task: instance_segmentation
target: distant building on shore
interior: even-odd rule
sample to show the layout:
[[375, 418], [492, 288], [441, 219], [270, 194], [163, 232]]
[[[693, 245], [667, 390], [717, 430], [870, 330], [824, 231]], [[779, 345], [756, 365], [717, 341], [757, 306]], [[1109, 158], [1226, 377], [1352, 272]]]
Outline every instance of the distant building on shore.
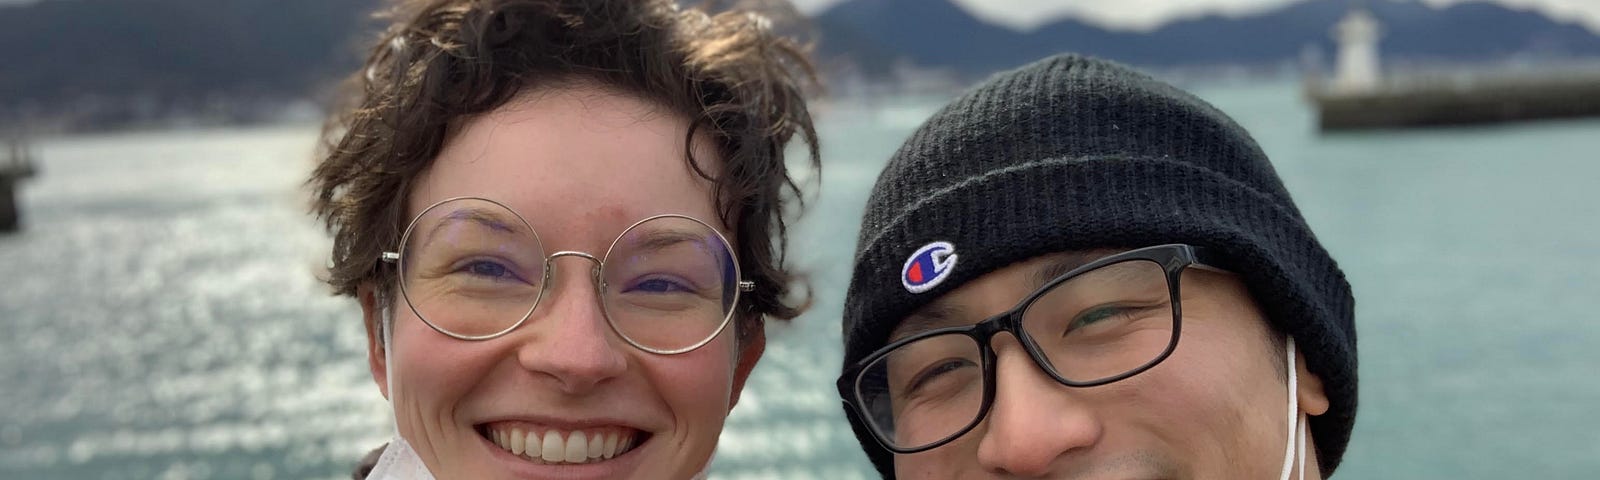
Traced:
[[1308, 76], [1305, 87], [1306, 95], [1317, 108], [1319, 128], [1325, 131], [1495, 123], [1524, 120], [1600, 116], [1600, 68], [1556, 70], [1495, 72], [1484, 70], [1402, 75], [1382, 72], [1379, 44], [1383, 27], [1363, 2], [1356, 2], [1345, 16], [1332, 28], [1332, 35], [1338, 44], [1336, 67], [1331, 79], [1325, 81], [1316, 75]]
[[1381, 77], [1377, 46], [1381, 33], [1381, 26], [1371, 12], [1363, 6], [1357, 5], [1334, 28], [1334, 36], [1339, 45], [1336, 74], [1329, 86], [1330, 91], [1342, 93], [1365, 93], [1378, 89]]

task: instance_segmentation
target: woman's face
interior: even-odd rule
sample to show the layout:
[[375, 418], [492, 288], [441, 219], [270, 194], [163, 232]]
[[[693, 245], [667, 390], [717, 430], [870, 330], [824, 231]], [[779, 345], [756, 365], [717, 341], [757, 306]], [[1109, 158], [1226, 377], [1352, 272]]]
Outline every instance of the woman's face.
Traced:
[[[707, 467], [723, 423], [764, 344], [758, 337], [739, 345], [731, 327], [699, 349], [676, 355], [656, 355], [632, 347], [609, 328], [587, 260], [569, 256], [552, 260], [556, 271], [537, 307], [522, 325], [501, 337], [479, 341], [456, 340], [431, 329], [399, 296], [387, 305], [395, 315], [391, 357], [386, 361], [376, 332], [370, 332], [372, 373], [393, 405], [399, 429], [437, 478], [686, 478]], [[460, 196], [485, 197], [505, 204], [525, 218], [540, 238], [545, 253], [580, 250], [600, 258], [627, 227], [649, 216], [669, 213], [693, 216], [733, 238], [716, 214], [711, 183], [696, 175], [684, 160], [687, 119], [635, 97], [581, 84], [571, 87], [527, 93], [495, 111], [467, 122], [410, 190], [409, 215], [414, 216], [437, 201]], [[696, 158], [712, 173], [720, 161], [710, 147], [696, 145]], [[527, 446], [530, 438], [541, 446], [538, 460], [512, 453], [513, 443]], [[369, 321], [379, 315], [369, 293], [364, 293]]]

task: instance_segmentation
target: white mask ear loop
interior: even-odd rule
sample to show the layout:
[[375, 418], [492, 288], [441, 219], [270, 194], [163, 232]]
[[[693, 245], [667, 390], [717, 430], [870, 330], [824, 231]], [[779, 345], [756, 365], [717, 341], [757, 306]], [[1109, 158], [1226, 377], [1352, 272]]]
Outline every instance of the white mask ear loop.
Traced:
[[382, 346], [384, 350], [384, 364], [386, 371], [385, 379], [386, 389], [391, 405], [391, 419], [395, 437], [399, 438], [400, 433], [398, 427], [398, 414], [393, 407], [394, 397], [397, 393], [394, 387], [396, 374], [393, 359], [393, 326], [394, 316], [392, 310], [385, 299], [380, 298], [380, 334], [382, 338]]
[[1297, 365], [1294, 340], [1290, 336], [1287, 340], [1287, 355], [1286, 364], [1288, 368], [1288, 425], [1287, 440], [1280, 480], [1289, 480], [1292, 468], [1298, 458], [1299, 469], [1297, 479], [1304, 480], [1304, 432], [1302, 428], [1302, 416], [1299, 411], [1298, 404]]
[[1305, 414], [1299, 415], [1299, 427], [1296, 432], [1298, 439], [1297, 455], [1298, 471], [1298, 480], [1304, 480], [1305, 461], [1306, 449], [1305, 445], [1306, 439], [1306, 432], [1309, 428], [1306, 422]]
[[383, 341], [385, 369], [387, 369], [385, 381], [391, 410], [391, 418], [393, 426], [393, 437], [377, 461], [367, 478], [386, 480], [433, 480], [434, 478], [416, 452], [399, 433], [398, 409], [394, 407], [398, 392], [395, 388], [398, 373], [394, 361], [394, 312], [385, 299], [380, 298], [379, 303], [383, 306], [381, 312], [380, 331]]

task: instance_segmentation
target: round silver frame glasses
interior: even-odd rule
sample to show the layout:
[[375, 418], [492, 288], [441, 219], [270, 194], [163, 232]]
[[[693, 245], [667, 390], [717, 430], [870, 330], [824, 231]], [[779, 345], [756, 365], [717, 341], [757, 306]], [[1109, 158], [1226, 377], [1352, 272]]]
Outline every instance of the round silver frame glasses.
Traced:
[[[500, 331], [483, 335], [464, 335], [452, 332], [436, 324], [419, 311], [410, 298], [405, 285], [405, 262], [400, 261], [405, 247], [418, 223], [431, 211], [450, 202], [469, 200], [486, 202], [505, 209], [513, 215], [531, 235], [536, 246], [543, 252], [543, 244], [537, 233], [522, 215], [503, 203], [487, 198], [471, 196], [460, 196], [441, 200], [425, 208], [409, 223], [400, 240], [399, 250], [381, 252], [380, 261], [397, 265], [401, 293], [410, 309], [426, 324], [435, 331], [453, 338], [469, 341], [478, 341], [498, 338], [518, 328], [530, 318], [550, 286], [555, 270], [554, 259], [568, 256], [586, 259], [594, 263], [590, 270], [591, 280], [601, 296], [601, 308], [610, 329], [631, 346], [653, 354], [672, 355], [693, 351], [712, 341], [725, 330], [738, 310], [737, 306], [742, 293], [754, 290], [754, 282], [743, 279], [739, 262], [731, 244], [719, 230], [696, 218], [680, 214], [658, 214], [637, 221], [622, 231], [612, 242], [603, 256], [598, 258], [589, 253], [578, 251], [559, 251], [545, 256], [542, 262], [542, 282], [532, 303], [517, 321]], [[624, 237], [640, 225], [661, 218], [680, 218], [698, 223], [714, 234], [725, 247], [732, 261], [733, 275], [738, 282], [730, 306], [718, 325], [707, 337], [685, 347], [664, 349], [647, 346], [632, 338], [619, 327], [611, 314], [604, 298], [607, 285], [603, 273], [606, 262]]]

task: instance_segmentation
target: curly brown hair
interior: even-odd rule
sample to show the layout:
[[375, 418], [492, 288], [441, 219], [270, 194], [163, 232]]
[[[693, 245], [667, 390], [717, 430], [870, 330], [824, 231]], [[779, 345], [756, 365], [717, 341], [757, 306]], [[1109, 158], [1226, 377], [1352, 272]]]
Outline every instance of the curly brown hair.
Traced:
[[[783, 147], [798, 133], [807, 145], [809, 167], [820, 169], [819, 147], [804, 93], [817, 79], [802, 45], [773, 31], [764, 16], [726, 11], [715, 15], [676, 7], [670, 0], [399, 0], [381, 15], [394, 23], [381, 36], [362, 69], [347, 82], [354, 92], [324, 126], [318, 164], [307, 184], [313, 191], [312, 210], [334, 236], [331, 264], [326, 280], [338, 295], [355, 295], [359, 286], [367, 282], [388, 299], [396, 283], [395, 272], [379, 262], [380, 253], [396, 246], [406, 223], [408, 190], [465, 121], [500, 107], [520, 93], [587, 82], [652, 101], [692, 121], [686, 135], [685, 160], [701, 176], [712, 181], [721, 221], [731, 228], [741, 268], [756, 285], [746, 296], [742, 325], [763, 318], [793, 319], [809, 304], [809, 295], [789, 295], [801, 279], [785, 266], [786, 209], [802, 207], [801, 188], [786, 166]], [[723, 160], [715, 177], [694, 161], [689, 146], [697, 136], [711, 140]]]

